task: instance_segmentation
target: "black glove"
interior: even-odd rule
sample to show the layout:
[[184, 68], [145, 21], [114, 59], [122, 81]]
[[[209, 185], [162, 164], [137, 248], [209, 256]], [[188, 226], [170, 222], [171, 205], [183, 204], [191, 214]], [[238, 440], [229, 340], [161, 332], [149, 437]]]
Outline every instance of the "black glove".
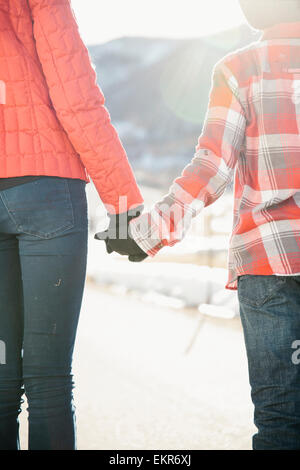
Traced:
[[104, 240], [106, 244], [106, 249], [109, 254], [115, 251], [121, 255], [128, 256], [129, 261], [136, 262], [142, 261], [148, 256], [137, 244], [130, 235], [129, 230], [129, 222], [134, 218], [139, 216], [143, 210], [143, 206], [140, 206], [135, 209], [124, 213], [113, 215], [109, 214], [110, 220], [109, 226], [107, 230], [103, 232], [99, 232], [95, 234], [94, 238], [100, 240]]

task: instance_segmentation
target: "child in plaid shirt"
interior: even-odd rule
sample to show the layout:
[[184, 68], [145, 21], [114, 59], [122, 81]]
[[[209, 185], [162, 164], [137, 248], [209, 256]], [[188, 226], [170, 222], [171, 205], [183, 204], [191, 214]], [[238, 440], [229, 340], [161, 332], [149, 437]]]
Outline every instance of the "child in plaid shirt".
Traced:
[[234, 177], [234, 207], [233, 228], [229, 248], [227, 289], [237, 290], [248, 358], [250, 381], [255, 412], [254, 421], [258, 429], [253, 439], [253, 449], [300, 449], [300, 338], [300, 69], [300, 0], [240, 0], [241, 6], [251, 26], [262, 31], [261, 39], [247, 47], [227, 56], [215, 66], [209, 104], [203, 131], [199, 139], [194, 158], [172, 185], [168, 194], [149, 211], [130, 221], [129, 232], [132, 241], [147, 255], [154, 256], [163, 246], [172, 246], [183, 238], [193, 218], [205, 207], [216, 201]]

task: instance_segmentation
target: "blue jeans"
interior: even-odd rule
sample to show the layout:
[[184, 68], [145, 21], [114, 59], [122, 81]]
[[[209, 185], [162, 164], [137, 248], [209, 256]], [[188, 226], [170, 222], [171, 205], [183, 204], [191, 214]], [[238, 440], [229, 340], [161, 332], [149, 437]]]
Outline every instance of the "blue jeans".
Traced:
[[73, 349], [85, 282], [86, 271], [88, 222], [85, 180], [55, 177], [44, 178], [0, 191], [0, 450], [19, 450], [18, 419], [24, 391], [28, 402], [29, 424], [29, 450], [76, 450], [75, 418], [72, 391], [74, 386], [71, 371]]
[[254, 415], [254, 422], [258, 431], [253, 437], [253, 450], [300, 450], [300, 320], [300, 276], [296, 275], [290, 277], [270, 275], [243, 275], [238, 278], [238, 297], [247, 353], [252, 400], [255, 408]]

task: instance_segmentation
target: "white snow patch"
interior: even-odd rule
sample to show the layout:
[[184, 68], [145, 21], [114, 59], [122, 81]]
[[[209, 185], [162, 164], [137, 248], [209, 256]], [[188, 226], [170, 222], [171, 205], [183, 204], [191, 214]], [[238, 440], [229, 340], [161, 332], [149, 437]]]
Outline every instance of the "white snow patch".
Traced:
[[[236, 291], [226, 290], [225, 286], [227, 279], [227, 270], [225, 269], [191, 264], [145, 261], [141, 263], [129, 263], [126, 258], [114, 254], [107, 256], [104, 243], [91, 239], [89, 243], [89, 252], [87, 274], [100, 284], [118, 286], [123, 290], [130, 290], [143, 293], [145, 300], [150, 300], [154, 303], [166, 306], [166, 304], [172, 305], [176, 308], [185, 307], [198, 307], [205, 303], [218, 307], [216, 311], [223, 308], [225, 317], [231, 317], [239, 314], [237, 295]], [[227, 310], [231, 311], [230, 316]]]

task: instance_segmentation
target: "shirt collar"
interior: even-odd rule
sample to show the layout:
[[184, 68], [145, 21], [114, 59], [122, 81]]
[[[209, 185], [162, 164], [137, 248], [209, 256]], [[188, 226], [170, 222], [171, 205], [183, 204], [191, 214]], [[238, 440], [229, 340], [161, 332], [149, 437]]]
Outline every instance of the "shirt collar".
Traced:
[[275, 39], [288, 38], [300, 38], [300, 22], [296, 22], [294, 23], [283, 23], [275, 25], [265, 30], [264, 31], [262, 35], [261, 40]]

